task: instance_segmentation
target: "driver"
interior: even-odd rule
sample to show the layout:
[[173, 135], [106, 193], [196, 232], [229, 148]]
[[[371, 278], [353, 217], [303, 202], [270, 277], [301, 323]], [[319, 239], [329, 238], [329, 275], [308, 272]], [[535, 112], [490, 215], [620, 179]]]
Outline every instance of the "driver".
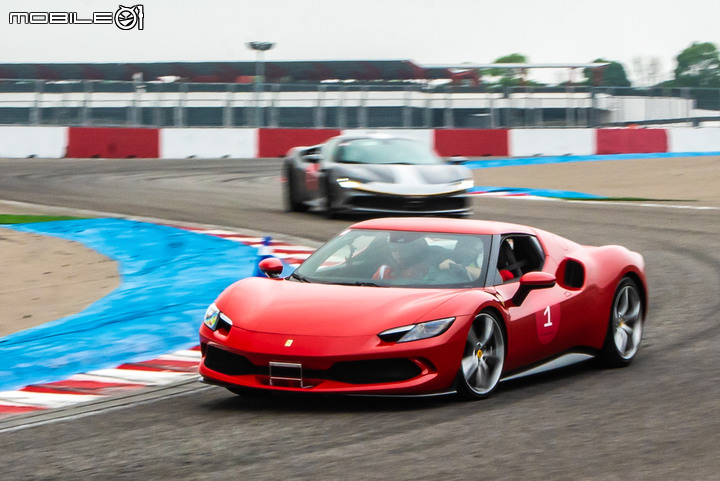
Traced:
[[439, 265], [440, 271], [450, 271], [451, 269], [462, 270], [467, 274], [468, 278], [474, 281], [480, 277], [481, 273], [484, 255], [484, 245], [482, 239], [475, 237], [467, 236], [459, 239], [452, 253], [450, 258], [443, 260]]
[[387, 263], [380, 266], [373, 276], [373, 279], [402, 279], [417, 280], [422, 279], [428, 274], [428, 267], [423, 255], [423, 250], [427, 245], [423, 237], [413, 239], [403, 235], [399, 237], [390, 239], [390, 258]]

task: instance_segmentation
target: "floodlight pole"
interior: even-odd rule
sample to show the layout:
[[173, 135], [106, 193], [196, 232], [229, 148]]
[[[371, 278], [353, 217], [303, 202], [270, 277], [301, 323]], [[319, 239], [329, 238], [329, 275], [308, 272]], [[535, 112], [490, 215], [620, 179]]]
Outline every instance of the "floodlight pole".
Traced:
[[273, 48], [275, 44], [271, 42], [252, 41], [246, 43], [247, 47], [256, 52], [256, 73], [254, 83], [255, 89], [255, 127], [262, 127], [262, 113], [260, 103], [261, 95], [263, 91], [264, 77], [265, 73], [264, 54], [267, 51]]

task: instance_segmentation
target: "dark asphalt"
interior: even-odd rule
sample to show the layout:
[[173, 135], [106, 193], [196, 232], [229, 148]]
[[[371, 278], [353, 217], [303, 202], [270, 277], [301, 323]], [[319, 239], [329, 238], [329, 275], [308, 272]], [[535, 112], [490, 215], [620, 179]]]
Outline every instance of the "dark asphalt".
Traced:
[[[446, 398], [390, 399], [273, 396], [267, 399], [247, 399], [198, 384], [130, 399], [14, 419], [13, 424], [0, 422], [1, 479], [550, 479], [555, 480], [720, 479], [720, 377], [718, 373], [720, 324], [720, 211], [593, 203], [578, 203], [476, 198], [474, 217], [530, 224], [587, 244], [622, 244], [645, 255], [650, 291], [650, 308], [643, 345], [636, 361], [627, 369], [599, 370], [587, 364], [502, 384], [489, 400], [462, 404]], [[277, 160], [24, 160], [0, 160], [0, 199], [216, 225], [325, 240], [356, 219], [327, 220], [316, 214], [283, 213]]]

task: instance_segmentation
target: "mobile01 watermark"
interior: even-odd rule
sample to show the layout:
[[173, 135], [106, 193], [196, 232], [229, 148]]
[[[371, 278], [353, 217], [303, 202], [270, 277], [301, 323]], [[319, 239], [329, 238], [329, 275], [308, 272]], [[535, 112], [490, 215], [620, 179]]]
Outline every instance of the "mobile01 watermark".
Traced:
[[28, 24], [36, 25], [51, 24], [70, 24], [74, 25], [93, 24], [114, 25], [121, 30], [144, 29], [144, 5], [136, 5], [129, 7], [119, 5], [115, 12], [101, 11], [82, 15], [77, 12], [66, 12], [62, 11], [44, 12], [9, 12], [9, 24], [15, 24], [19, 25]]

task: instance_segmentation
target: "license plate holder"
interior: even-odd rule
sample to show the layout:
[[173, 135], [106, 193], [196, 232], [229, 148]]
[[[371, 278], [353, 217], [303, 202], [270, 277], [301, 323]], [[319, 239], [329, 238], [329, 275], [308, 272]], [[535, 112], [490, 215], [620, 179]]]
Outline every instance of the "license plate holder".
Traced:
[[274, 386], [297, 387], [303, 388], [306, 387], [303, 382], [303, 371], [302, 364], [298, 363], [278, 362], [269, 362], [269, 383]]

